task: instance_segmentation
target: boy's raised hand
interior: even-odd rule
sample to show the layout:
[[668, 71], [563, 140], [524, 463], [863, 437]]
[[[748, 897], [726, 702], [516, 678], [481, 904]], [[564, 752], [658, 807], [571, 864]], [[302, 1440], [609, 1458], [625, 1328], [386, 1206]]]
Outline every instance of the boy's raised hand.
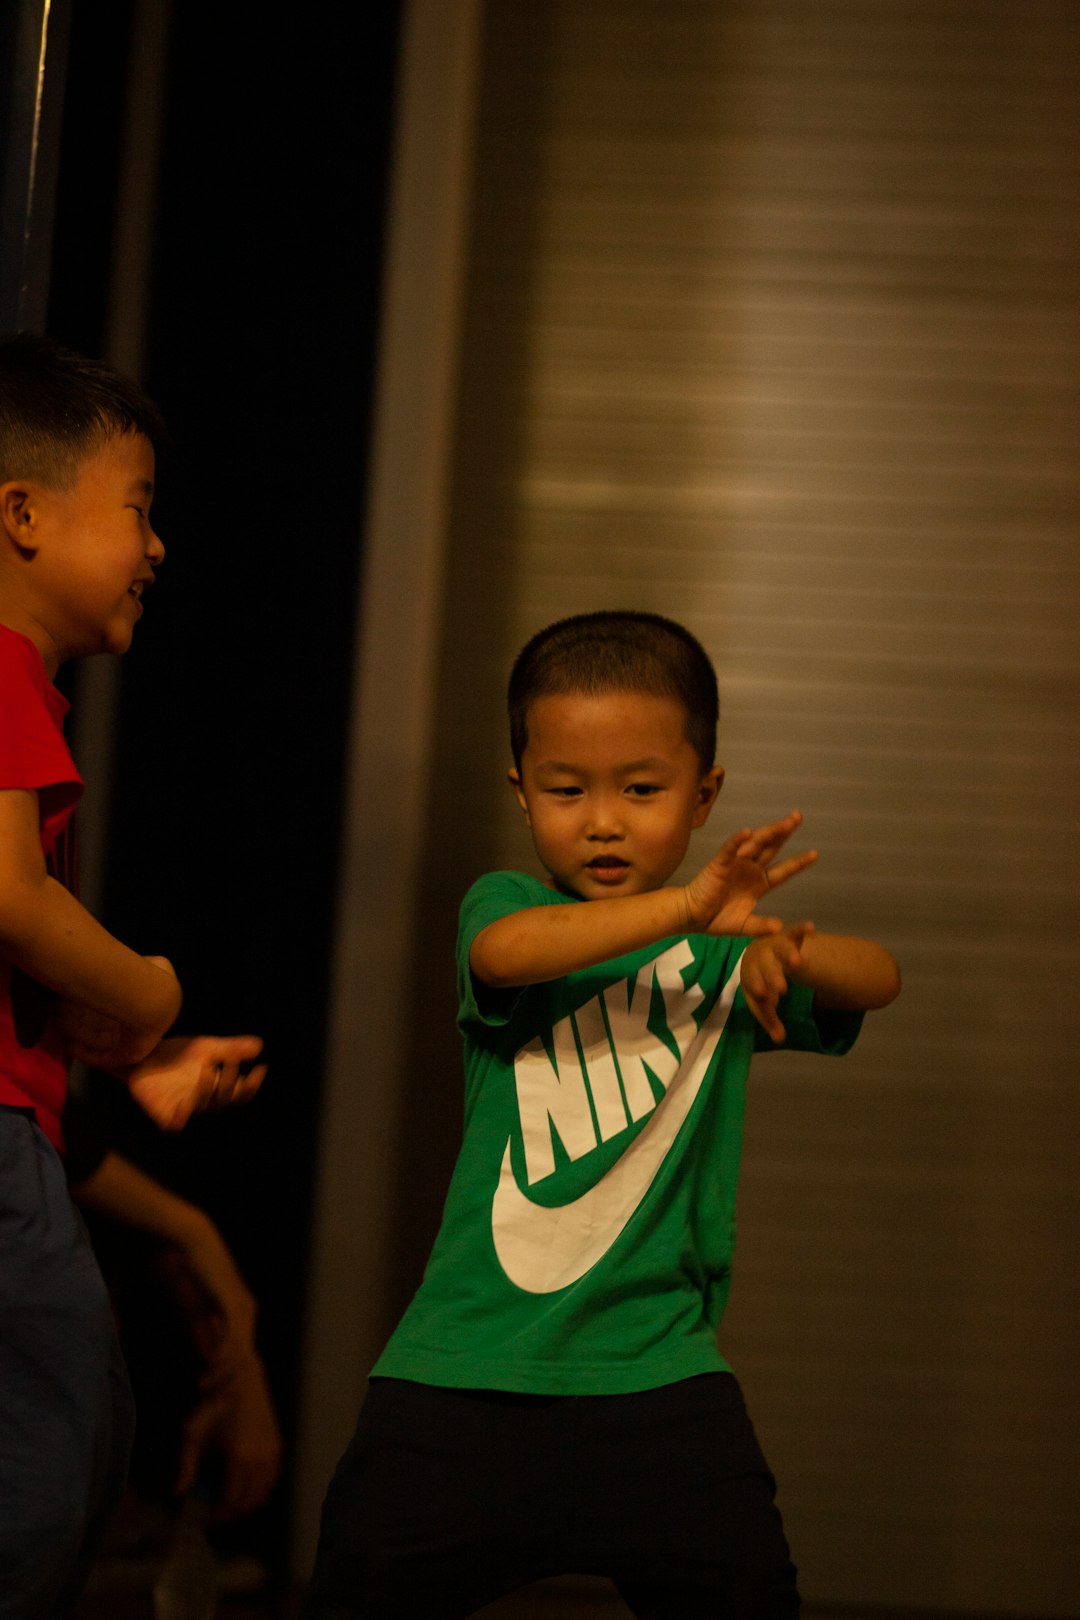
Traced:
[[773, 864], [784, 843], [802, 823], [802, 815], [796, 809], [777, 822], [755, 829], [744, 828], [730, 837], [711, 860], [683, 890], [687, 919], [687, 931], [721, 935], [770, 935], [779, 933], [784, 926], [780, 918], [758, 915], [755, 908], [762, 897], [817, 861], [817, 851], [808, 851]]
[[145, 1059], [121, 1075], [133, 1097], [162, 1130], [181, 1130], [195, 1112], [248, 1101], [258, 1089], [266, 1073], [266, 1065], [259, 1065], [245, 1072], [241, 1066], [252, 1062], [262, 1050], [262, 1041], [256, 1036], [222, 1037], [217, 1036], [167, 1037]]
[[786, 1032], [777, 1012], [778, 1003], [789, 987], [789, 975], [803, 966], [801, 948], [806, 938], [815, 932], [813, 923], [804, 922], [792, 926], [779, 933], [754, 940], [743, 955], [740, 972], [741, 984], [747, 1005], [755, 1018], [774, 1042], [780, 1045], [786, 1038]]

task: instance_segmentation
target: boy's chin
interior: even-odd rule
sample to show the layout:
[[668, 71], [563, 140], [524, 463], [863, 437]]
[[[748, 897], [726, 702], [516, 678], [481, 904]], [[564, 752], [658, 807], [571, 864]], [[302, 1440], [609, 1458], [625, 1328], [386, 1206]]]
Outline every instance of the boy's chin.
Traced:
[[575, 899], [589, 899], [589, 895], [585, 893], [570, 880], [564, 879], [549, 870], [546, 876], [547, 886], [556, 892], [568, 898]]
[[118, 657], [128, 653], [134, 638], [134, 626], [115, 626], [109, 628], [107, 632], [102, 636], [100, 644], [92, 651]]
[[588, 873], [564, 879], [555, 874], [549, 874], [548, 879], [550, 886], [569, 897], [587, 901], [628, 896], [641, 892], [641, 886], [636, 874], [630, 868], [622, 870], [619, 875], [603, 878]]

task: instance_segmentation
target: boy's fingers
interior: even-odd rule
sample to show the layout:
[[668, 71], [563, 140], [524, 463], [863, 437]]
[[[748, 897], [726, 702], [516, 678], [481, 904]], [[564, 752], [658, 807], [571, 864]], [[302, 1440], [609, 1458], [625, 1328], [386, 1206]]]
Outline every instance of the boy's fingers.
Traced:
[[784, 925], [780, 918], [762, 916], [752, 912], [745, 920], [739, 930], [741, 934], [747, 937], [758, 937], [777, 934], [783, 931]]
[[783, 965], [778, 957], [770, 953], [762, 965], [758, 976], [761, 987], [759, 995], [773, 1008], [786, 991], [788, 987]]
[[759, 1021], [774, 1042], [782, 1042], [785, 1037], [784, 1027], [776, 1011], [775, 1006], [771, 1001], [763, 1004], [760, 1010]]
[[818, 861], [819, 857], [817, 850], [811, 850], [789, 858], [768, 869], [769, 888], [779, 886]]
[[243, 1104], [249, 1101], [260, 1088], [267, 1071], [266, 1065], [262, 1065], [247, 1074], [240, 1076], [229, 1099], [231, 1104]]
[[248, 1101], [259, 1089], [267, 1072], [267, 1064], [258, 1065], [245, 1073], [241, 1072], [238, 1060], [219, 1064], [210, 1071], [200, 1090], [200, 1097], [204, 1099], [203, 1107], [222, 1107]]
[[752, 834], [752, 829], [744, 827], [729, 837], [712, 858], [711, 864], [724, 866], [733, 858], [742, 855], [744, 846]]
[[228, 1050], [228, 1057], [238, 1062], [249, 1061], [261, 1053], [264, 1044], [261, 1037], [253, 1035], [244, 1035], [227, 1038], [224, 1043]]
[[760, 970], [755, 966], [748, 966], [743, 969], [742, 986], [747, 999], [760, 997], [763, 993], [764, 983]]
[[788, 927], [787, 932], [797, 945], [801, 945], [806, 938], [816, 932], [815, 924], [809, 920], [804, 920]]
[[239, 1074], [234, 1083], [231, 1101], [246, 1101], [258, 1091], [267, 1073], [267, 1065], [263, 1064], [257, 1066], [245, 1074]]
[[174, 1487], [177, 1494], [183, 1494], [192, 1489], [196, 1481], [198, 1468], [215, 1414], [213, 1407], [205, 1403], [196, 1407], [186, 1422], [181, 1438], [180, 1453]]
[[786, 816], [775, 822], [756, 829], [746, 831], [743, 836], [743, 843], [738, 853], [749, 858], [760, 858], [764, 856], [770, 859], [783, 844], [801, 824], [803, 819], [801, 812], [794, 810]]
[[202, 1056], [204, 1061], [220, 1064], [237, 1064], [252, 1060], [260, 1054], [264, 1044], [261, 1037], [254, 1035], [196, 1037], [191, 1047]]
[[748, 993], [746, 999], [753, 1016], [774, 1042], [781, 1043], [785, 1038], [784, 1026], [780, 1021], [772, 1004]]

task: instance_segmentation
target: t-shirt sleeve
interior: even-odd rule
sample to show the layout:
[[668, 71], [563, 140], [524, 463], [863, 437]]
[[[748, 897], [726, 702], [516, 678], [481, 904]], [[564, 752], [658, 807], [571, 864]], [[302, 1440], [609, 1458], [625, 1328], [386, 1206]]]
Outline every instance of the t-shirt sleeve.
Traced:
[[475, 882], [465, 896], [460, 909], [457, 949], [458, 999], [458, 1025], [478, 1022], [490, 1026], [502, 1026], [509, 1022], [527, 986], [494, 989], [481, 983], [471, 971], [469, 961], [472, 944], [485, 927], [503, 917], [535, 905], [563, 902], [538, 881], [521, 872], [501, 871], [488, 874]]
[[77, 801], [83, 786], [58, 723], [50, 711], [44, 670], [36, 667], [33, 649], [16, 636], [4, 635], [0, 637], [0, 790], [20, 789], [37, 791], [41, 799], [41, 812], [43, 821], [68, 809]]
[[787, 1040], [778, 1047], [755, 1019], [755, 1050], [760, 1052], [790, 1050], [804, 1051], [821, 1055], [844, 1055], [853, 1045], [860, 1031], [864, 1015], [862, 1011], [854, 1012], [823, 1009], [813, 1010], [814, 991], [809, 987], [795, 985], [779, 1001], [778, 1012], [786, 1032]]

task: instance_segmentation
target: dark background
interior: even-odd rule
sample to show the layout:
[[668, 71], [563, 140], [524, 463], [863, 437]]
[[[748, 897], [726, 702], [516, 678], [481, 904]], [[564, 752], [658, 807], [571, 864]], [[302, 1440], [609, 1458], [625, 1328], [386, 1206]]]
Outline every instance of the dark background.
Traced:
[[[215, 1217], [261, 1303], [260, 1340], [287, 1436], [293, 1426], [338, 856], [341, 788], [349, 704], [399, 5], [377, 0], [361, 9], [327, 7], [288, 25], [261, 7], [177, 3], [172, 9], [159, 192], [153, 231], [144, 383], [167, 417], [174, 445], [160, 471], [154, 521], [169, 555], [123, 670], [104, 920], [126, 943], [171, 957], [185, 987], [183, 1030], [263, 1034], [272, 1070], [262, 1093], [247, 1110], [197, 1121], [179, 1139], [160, 1137], [111, 1085], [97, 1085], [119, 1145]], [[133, 7], [115, 0], [74, 0], [60, 142], [47, 332], [87, 354], [104, 353]], [[265, 1556], [284, 1544], [285, 1490], [245, 1534]]]

